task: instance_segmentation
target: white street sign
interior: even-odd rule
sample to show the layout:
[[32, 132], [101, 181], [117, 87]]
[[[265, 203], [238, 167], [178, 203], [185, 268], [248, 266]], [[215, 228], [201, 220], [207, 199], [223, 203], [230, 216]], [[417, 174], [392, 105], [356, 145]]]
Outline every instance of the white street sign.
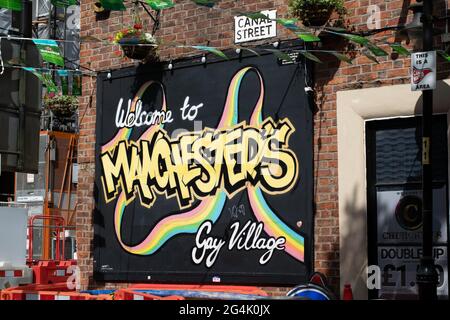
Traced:
[[436, 87], [436, 51], [430, 51], [428, 52], [423, 52], [413, 53], [411, 56], [411, 85], [412, 91], [434, 90]]
[[[267, 19], [252, 19], [248, 17], [244, 16], [236, 16], [235, 19], [235, 43], [239, 43], [276, 37], [277, 32], [276, 29], [276, 21]], [[276, 10], [269, 10], [260, 12], [271, 19], [276, 19]]]

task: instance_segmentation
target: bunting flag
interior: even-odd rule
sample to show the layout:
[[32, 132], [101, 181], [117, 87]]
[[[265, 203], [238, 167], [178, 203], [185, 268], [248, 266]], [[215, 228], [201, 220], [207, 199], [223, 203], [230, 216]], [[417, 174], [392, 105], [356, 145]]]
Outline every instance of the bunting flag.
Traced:
[[22, 1], [20, 0], [0, 0], [0, 8], [11, 9], [9, 10], [18, 11], [22, 11]]
[[203, 6], [211, 8], [221, 0], [191, 0], [191, 1], [200, 6]]
[[57, 72], [59, 79], [62, 95], [68, 95], [68, 78], [69, 74], [68, 70], [57, 70]]
[[157, 10], [157, 11], [174, 7], [174, 3], [170, 0], [146, 0], [146, 2], [153, 10]]
[[47, 92], [51, 93], [55, 93], [59, 92], [57, 87], [53, 81], [50, 73], [48, 72], [42, 72], [37, 70], [37, 69], [30, 67], [24, 67], [23, 69], [35, 75], [38, 79], [42, 81], [43, 85], [47, 87]]
[[60, 53], [60, 50], [58, 45], [56, 41], [55, 40], [43, 39], [33, 39], [33, 41], [38, 49], [44, 61], [63, 67], [64, 67], [64, 60]]
[[77, 0], [51, 0], [51, 2], [54, 6], [59, 7], [67, 7], [73, 5], [77, 5]]
[[82, 94], [82, 72], [80, 71], [74, 71], [76, 72], [72, 72], [72, 95], [75, 96], [81, 96]]
[[102, 7], [108, 10], [115, 11], [122, 11], [126, 10], [126, 7], [124, 5], [124, 0], [100, 0]]
[[405, 48], [400, 44], [398, 43], [392, 43], [394, 44], [390, 44], [390, 46], [394, 51], [400, 55], [410, 56], [408, 55], [412, 54]]
[[228, 57], [220, 50], [214, 47], [198, 45], [196, 46], [190, 46], [190, 47], [195, 49], [198, 50], [206, 51], [216, 55], [220, 57], [228, 60]]

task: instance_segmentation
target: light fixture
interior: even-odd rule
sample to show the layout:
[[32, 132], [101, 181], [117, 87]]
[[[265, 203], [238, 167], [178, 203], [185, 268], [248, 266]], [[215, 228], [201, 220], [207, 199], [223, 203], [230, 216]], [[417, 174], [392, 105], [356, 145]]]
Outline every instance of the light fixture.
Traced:
[[241, 48], [236, 48], [236, 50], [235, 51], [237, 55], [238, 53], [238, 56], [241, 52]]
[[272, 44], [274, 48], [278, 48], [280, 44], [279, 41], [277, 41]]
[[[424, 6], [421, 0], [409, 6], [409, 10], [413, 11], [413, 17], [411, 22], [406, 25], [399, 33], [406, 36], [411, 40], [415, 42], [415, 47], [418, 49], [422, 48], [423, 27], [424, 11]], [[441, 33], [438, 29], [433, 28], [433, 35], [437, 35]]]
[[409, 11], [410, 9], [413, 13], [413, 17], [411, 22], [407, 24], [403, 30], [400, 32], [408, 36], [410, 40], [417, 40], [421, 39], [423, 31], [423, 25], [422, 21], [423, 13], [423, 4], [418, 2], [409, 6]]
[[206, 57], [204, 54], [201, 59], [202, 64], [203, 63], [206, 63]]
[[111, 79], [112, 75], [111, 72], [108, 72], [107, 75], [107, 79]]
[[168, 69], [171, 70], [173, 69], [173, 64], [171, 59], [168, 65]]

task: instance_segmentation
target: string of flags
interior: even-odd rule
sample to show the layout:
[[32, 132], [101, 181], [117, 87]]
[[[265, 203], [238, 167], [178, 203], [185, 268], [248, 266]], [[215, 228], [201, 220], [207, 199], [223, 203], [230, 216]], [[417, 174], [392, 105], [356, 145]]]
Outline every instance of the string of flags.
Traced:
[[[305, 58], [318, 63], [323, 62], [317, 57], [316, 53], [323, 53], [332, 55], [341, 61], [352, 64], [352, 59], [347, 54], [351, 52], [358, 52], [364, 55], [372, 61], [378, 63], [377, 57], [384, 57], [390, 55], [379, 45], [387, 45], [396, 53], [400, 55], [410, 55], [409, 50], [405, 48], [399, 43], [389, 43], [388, 41], [378, 40], [374, 42], [360, 35], [351, 33], [347, 29], [326, 27], [318, 28], [308, 28], [298, 25], [299, 20], [292, 18], [284, 18], [272, 19], [260, 12], [237, 12], [238, 15], [245, 16], [253, 20], [263, 19], [274, 21], [294, 34], [306, 43], [316, 43], [321, 41], [320, 37], [316, 35], [317, 31], [335, 35], [360, 46], [358, 50], [342, 50], [344, 51], [314, 49], [304, 48], [300, 50], [291, 50], [297, 52]], [[21, 38], [15, 38], [7, 36], [8, 39], [14, 39], [29, 40], [33, 41], [40, 53], [44, 61], [55, 65], [64, 68], [64, 59], [59, 49], [58, 42], [74, 42], [76, 41], [41, 39]], [[228, 59], [227, 55], [219, 49], [208, 45], [189, 45], [172, 42], [170, 43], [159, 43], [163, 46], [174, 47], [189, 48], [213, 54], [224, 59]], [[245, 51], [251, 52], [252, 54], [259, 55], [258, 51], [265, 51], [273, 54], [280, 59], [294, 62], [292, 57], [288, 54], [276, 48], [270, 49], [252, 48], [241, 46], [235, 46], [236, 52]], [[157, 11], [172, 8], [175, 3], [171, 0], [144, 0], [151, 8]], [[105, 9], [118, 11], [125, 10], [124, 0], [99, 0]], [[18, 11], [22, 10], [22, 0], [0, 0], [0, 7]], [[190, 0], [197, 5], [222, 11], [225, 10], [215, 6], [220, 0]], [[92, 36], [88, 36], [81, 39], [78, 43], [90, 43], [94, 42], [111, 45], [116, 43], [105, 40], [98, 39]], [[63, 7], [78, 4], [78, 0], [51, 0], [52, 5]], [[443, 51], [437, 51], [446, 61], [450, 61], [450, 55]], [[76, 70], [63, 70], [71, 73], [75, 72], [83, 72]], [[1, 57], [1, 39], [7, 37], [0, 37], [0, 59]], [[51, 89], [54, 87], [47, 81]], [[33, 69], [38, 73], [40, 69]], [[46, 72], [52, 72], [48, 68]], [[134, 44], [140, 46], [145, 44]]]
[[[62, 93], [64, 95], [81, 96], [82, 92], [82, 72], [78, 71], [66, 70], [56, 70], [56, 76], [57, 83], [55, 83], [50, 70], [46, 70], [42, 68], [22, 67], [22, 69], [31, 73], [37, 77], [42, 83], [46, 87], [47, 93], [52, 94]], [[72, 84], [69, 91], [69, 82]]]

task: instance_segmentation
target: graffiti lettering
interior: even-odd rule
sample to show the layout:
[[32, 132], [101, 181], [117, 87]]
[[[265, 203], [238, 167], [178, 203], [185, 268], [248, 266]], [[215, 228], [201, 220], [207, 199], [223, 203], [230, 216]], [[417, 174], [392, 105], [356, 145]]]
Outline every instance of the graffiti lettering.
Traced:
[[183, 107], [181, 108], [180, 109], [182, 113], [182, 119], [185, 120], [194, 121], [197, 116], [198, 112], [198, 108], [199, 109], [203, 107], [203, 103], [197, 104], [199, 105], [194, 105], [190, 106], [189, 101], [189, 96], [187, 96], [184, 101]]
[[138, 100], [136, 104], [135, 111], [131, 111], [132, 102], [131, 99], [128, 102], [128, 106], [126, 110], [122, 109], [123, 99], [121, 98], [117, 106], [115, 122], [117, 128], [128, 128], [144, 126], [144, 125], [149, 126], [157, 124], [171, 123], [173, 120], [171, 111], [158, 111], [148, 112], [142, 110], [142, 101]]
[[298, 173], [298, 163], [295, 153], [289, 149], [288, 139], [294, 128], [287, 118], [276, 123], [269, 117], [262, 123], [261, 127], [247, 126], [243, 123], [226, 130], [218, 130], [206, 129], [201, 132], [190, 132], [184, 133], [173, 139], [161, 128], [155, 131], [149, 139], [137, 142], [122, 140], [112, 149], [101, 154], [101, 162], [103, 166], [102, 182], [106, 201], [112, 201], [117, 195], [119, 187], [124, 191], [127, 201], [132, 201], [138, 191], [142, 205], [150, 208], [156, 198], [155, 193], [165, 193], [167, 197], [176, 196], [181, 209], [190, 206], [195, 199], [201, 199], [215, 194], [219, 188], [225, 190], [229, 198], [244, 188], [248, 182], [254, 186], [260, 185], [267, 193], [276, 194], [288, 191], [295, 183]]
[[[266, 238], [261, 237], [264, 225], [262, 222], [254, 222], [250, 220], [245, 223], [242, 229], [238, 221], [232, 224], [230, 228], [232, 232], [230, 239], [227, 246], [228, 250], [243, 250], [247, 251], [254, 250], [265, 250], [266, 252], [260, 257], [259, 262], [262, 266], [268, 263], [273, 255], [274, 250], [284, 251], [285, 247], [286, 239], [283, 237], [276, 238], [272, 237]], [[215, 238], [210, 235], [212, 228], [212, 221], [205, 221], [199, 228], [196, 237], [195, 246], [192, 250], [192, 259], [195, 264], [200, 264], [205, 260], [205, 266], [209, 268], [213, 266], [217, 259], [220, 251], [225, 245], [225, 240], [219, 238]]]

